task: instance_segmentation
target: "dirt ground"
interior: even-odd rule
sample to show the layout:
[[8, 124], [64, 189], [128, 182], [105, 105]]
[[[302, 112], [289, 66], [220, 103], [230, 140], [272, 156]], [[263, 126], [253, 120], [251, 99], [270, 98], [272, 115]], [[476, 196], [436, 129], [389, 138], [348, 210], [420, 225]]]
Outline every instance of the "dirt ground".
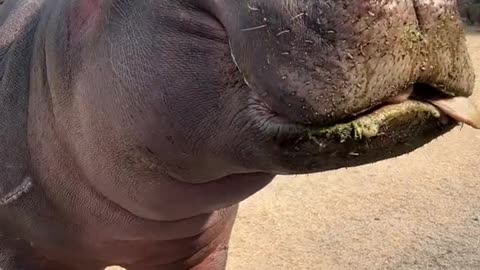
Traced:
[[[468, 127], [456, 130], [411, 154], [402, 157], [352, 169], [345, 169], [307, 176], [278, 177], [274, 183], [242, 204], [231, 242], [228, 270], [371, 270], [384, 269], [407, 270], [449, 269], [480, 270], [480, 133]], [[469, 31], [468, 41], [478, 76], [476, 99], [480, 105], [480, 31]]]

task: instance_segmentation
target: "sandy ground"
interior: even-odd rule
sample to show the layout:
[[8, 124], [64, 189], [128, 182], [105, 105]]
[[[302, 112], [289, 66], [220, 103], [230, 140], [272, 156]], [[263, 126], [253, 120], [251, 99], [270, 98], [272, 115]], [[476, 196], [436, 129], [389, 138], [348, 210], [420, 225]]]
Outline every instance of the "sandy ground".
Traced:
[[[396, 269], [400, 270], [437, 269], [480, 270], [480, 133], [465, 126], [456, 130], [409, 155], [365, 166], [306, 176], [278, 177], [274, 183], [242, 204], [231, 242], [228, 270], [345, 270], [352, 269], [359, 270]], [[469, 32], [468, 41], [478, 76], [476, 99], [480, 105], [480, 33]]]

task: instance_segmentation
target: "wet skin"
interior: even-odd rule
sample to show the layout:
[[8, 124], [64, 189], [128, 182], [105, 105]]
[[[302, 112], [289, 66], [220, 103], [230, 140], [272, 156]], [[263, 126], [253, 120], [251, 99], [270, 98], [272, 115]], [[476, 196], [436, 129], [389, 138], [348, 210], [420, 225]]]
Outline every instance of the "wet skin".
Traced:
[[[0, 219], [4, 236], [0, 243], [0, 266], [4, 269], [67, 269], [97, 269], [114, 264], [131, 269], [173, 269], [220, 270], [225, 268], [228, 243], [239, 203], [264, 187], [277, 175], [309, 173], [369, 163], [410, 152], [453, 128], [458, 122], [432, 101], [455, 97], [467, 97], [472, 94], [474, 78], [461, 23], [453, 0], [380, 1], [206, 0], [139, 1], [117, 0], [54, 0], [34, 1], [26, 8], [21, 1], [7, 0], [0, 11], [0, 28], [22, 25], [23, 31], [3, 32], [1, 69], [3, 73], [1, 90], [28, 95], [24, 128], [25, 137], [8, 135], [21, 141], [19, 145], [1, 141], [10, 157], [22, 152], [16, 162], [24, 161], [33, 186], [0, 208]], [[32, 20], [13, 24], [4, 18], [19, 18], [28, 13]]]

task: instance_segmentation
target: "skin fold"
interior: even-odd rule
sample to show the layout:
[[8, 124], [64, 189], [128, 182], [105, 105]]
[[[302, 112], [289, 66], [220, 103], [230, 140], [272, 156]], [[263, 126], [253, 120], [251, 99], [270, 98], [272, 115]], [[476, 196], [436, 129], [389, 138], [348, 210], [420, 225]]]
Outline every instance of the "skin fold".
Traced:
[[[451, 129], [455, 124], [438, 120], [430, 107], [413, 106], [374, 120], [384, 135], [361, 141], [323, 136], [325, 127], [345, 122], [402, 94], [411, 92], [412, 84], [429, 84], [453, 96], [468, 97], [473, 93], [474, 75], [454, 0], [425, 1], [263, 0], [250, 1], [228, 0], [7, 0], [0, 8], [0, 93], [4, 101], [0, 114], [1, 149], [0, 197], [8, 198], [0, 207], [0, 268], [5, 270], [100, 269], [109, 265], [120, 265], [128, 269], [183, 270], [225, 270], [229, 239], [239, 203], [268, 185], [276, 175], [308, 173], [364, 164], [404, 154], [421, 146]], [[362, 138], [370, 133], [363, 127]]]

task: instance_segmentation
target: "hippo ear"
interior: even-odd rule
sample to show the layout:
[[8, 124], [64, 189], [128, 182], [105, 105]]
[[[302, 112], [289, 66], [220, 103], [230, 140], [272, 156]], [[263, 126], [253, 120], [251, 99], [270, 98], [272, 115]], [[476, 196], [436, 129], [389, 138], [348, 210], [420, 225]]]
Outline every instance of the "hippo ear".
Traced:
[[[29, 87], [28, 69], [31, 53], [28, 47], [34, 35], [27, 35], [33, 18], [38, 9], [39, 1], [8, 1], [0, 7], [0, 206], [11, 202], [30, 189], [32, 183], [29, 174], [29, 162], [30, 158], [27, 143], [27, 118]], [[34, 2], [34, 6], [28, 4]]]

